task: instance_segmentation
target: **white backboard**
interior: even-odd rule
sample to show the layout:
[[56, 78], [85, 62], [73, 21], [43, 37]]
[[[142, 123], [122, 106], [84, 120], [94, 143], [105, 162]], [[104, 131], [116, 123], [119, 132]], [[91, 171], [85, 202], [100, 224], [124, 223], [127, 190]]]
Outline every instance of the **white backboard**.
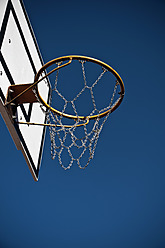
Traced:
[[[0, 0], [0, 31], [1, 29], [0, 38], [0, 111], [3, 118], [9, 131], [18, 150], [21, 150], [29, 167], [34, 179], [38, 181], [39, 172], [41, 161], [45, 135], [45, 128], [42, 126], [30, 126], [13, 123], [4, 106], [6, 96], [9, 85], [33, 83], [36, 72], [42, 67], [43, 63], [38, 47], [34, 34], [27, 15], [22, 0]], [[21, 104], [17, 109], [17, 115], [18, 121], [44, 123], [46, 122], [45, 116], [40, 107], [39, 103]], [[49, 101], [49, 83], [47, 80], [39, 85], [39, 90], [44, 93], [44, 97], [47, 102]]]

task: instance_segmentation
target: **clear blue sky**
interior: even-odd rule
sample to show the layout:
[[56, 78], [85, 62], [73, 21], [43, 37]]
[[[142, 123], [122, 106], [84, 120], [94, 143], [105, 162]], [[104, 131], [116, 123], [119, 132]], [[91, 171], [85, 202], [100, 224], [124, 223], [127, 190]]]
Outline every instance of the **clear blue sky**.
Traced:
[[60, 56], [72, 54], [82, 54], [100, 59], [108, 63], [117, 70], [123, 79], [126, 89], [126, 94], [123, 102], [118, 110], [111, 115], [100, 136], [94, 159], [90, 164], [87, 169], [82, 171], [75, 166], [70, 170], [64, 171], [57, 162], [51, 160], [49, 152], [50, 147], [48, 133], [46, 139], [44, 154], [41, 167], [39, 183], [34, 182], [27, 166], [21, 153], [17, 151], [2, 119], [0, 121], [1, 130], [0, 135], [1, 160], [0, 167], [0, 248], [65, 248], [133, 248], [165, 248], [165, 113], [164, 109], [165, 75], [165, 0], [145, 1], [129, 1], [87, 0], [81, 1], [23, 0], [36, 36], [44, 62]]

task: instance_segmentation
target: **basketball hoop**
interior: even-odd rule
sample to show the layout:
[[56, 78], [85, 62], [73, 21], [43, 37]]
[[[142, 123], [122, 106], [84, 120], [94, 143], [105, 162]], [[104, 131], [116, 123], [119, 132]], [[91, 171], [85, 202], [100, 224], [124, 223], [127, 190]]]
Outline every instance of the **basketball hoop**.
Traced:
[[[52, 102], [48, 105], [43, 99], [37, 87], [35, 92], [36, 96], [41, 104], [45, 107], [45, 112], [49, 126], [50, 137], [51, 143], [51, 156], [53, 160], [57, 155], [60, 165], [65, 169], [69, 169], [72, 165], [75, 160], [79, 166], [82, 170], [88, 165], [90, 161], [94, 156], [95, 149], [97, 144], [100, 133], [108, 117], [114, 110], [118, 108], [122, 101], [124, 96], [124, 85], [122, 80], [118, 73], [111, 67], [103, 62], [99, 61], [99, 60], [84, 56], [74, 56], [67, 56], [58, 58], [51, 61], [46, 64], [40, 69], [35, 78], [35, 82], [41, 80], [47, 69], [53, 65], [55, 65], [55, 69], [52, 70], [53, 73], [56, 69], [56, 75], [54, 81], [54, 85], [52, 89], [51, 93], [56, 92], [57, 95], [63, 99], [64, 103], [62, 111], [59, 110], [51, 106]], [[79, 93], [70, 101], [74, 114], [74, 115], [65, 112], [68, 102], [66, 98], [58, 91], [58, 76], [59, 70], [66, 66], [71, 66], [74, 60], [81, 64], [80, 65], [82, 69], [82, 75], [84, 83], [83, 87]], [[113, 91], [111, 95], [109, 105], [100, 110], [97, 109], [93, 90], [96, 85], [101, 81], [105, 73], [110, 72], [116, 78]], [[91, 97], [93, 105], [93, 110], [87, 116], [79, 115], [76, 105], [77, 100], [85, 90], [89, 90]], [[93, 84], [89, 88], [87, 81], [85, 67], [86, 63], [92, 63], [96, 64], [102, 68], [101, 72]], [[70, 160], [67, 166], [65, 166], [62, 157], [64, 149], [69, 156]], [[62, 120], [67, 118], [74, 120], [74, 124], [70, 125], [66, 125]], [[84, 165], [80, 164], [83, 156], [86, 156], [86, 152], [88, 157]], [[75, 156], [71, 150], [75, 148], [82, 151]], [[119, 86], [118, 97], [115, 99], [116, 92]], [[92, 127], [88, 131], [88, 127], [89, 122]], [[81, 137], [77, 135], [80, 131], [82, 133]], [[71, 140], [69, 144], [67, 144], [67, 139]], [[93, 122], [91, 125], [91, 120]]]
[[[79, 168], [83, 169], [87, 167], [91, 159], [93, 159], [96, 147], [100, 133], [109, 115], [119, 107], [123, 99], [125, 91], [123, 81], [117, 72], [111, 67], [105, 63], [96, 59], [84, 56], [71, 55], [57, 58], [45, 64], [38, 72], [35, 77], [34, 83], [27, 87], [24, 91], [9, 99], [10, 101], [5, 105], [9, 105], [13, 101], [18, 104], [23, 97], [20, 97], [24, 94], [26, 94], [26, 102], [30, 95], [33, 94], [29, 99], [34, 99], [34, 102], [39, 102], [42, 110], [45, 114], [47, 120], [46, 124], [19, 122], [20, 124], [37, 125], [44, 125], [49, 127], [51, 146], [51, 156], [53, 160], [56, 156], [57, 157], [62, 168], [69, 169], [75, 161], [78, 164]], [[77, 63], [81, 69], [82, 87], [77, 94], [73, 98], [68, 100], [60, 91], [58, 88], [60, 79], [59, 78], [59, 70], [63, 74], [66, 67], [70, 69]], [[102, 81], [108, 72], [113, 78], [113, 85], [112, 92], [106, 92], [106, 94], [110, 94], [107, 105], [99, 109], [97, 106], [97, 102], [95, 98], [95, 89], [100, 82], [103, 83]], [[51, 89], [51, 100], [49, 104], [44, 100], [40, 91], [39, 90], [39, 83], [49, 76], [53, 77], [55, 75], [53, 79], [54, 84]], [[92, 109], [85, 115], [81, 114], [76, 104], [77, 102], [86, 91], [89, 93]], [[96, 66], [96, 71], [99, 67], [99, 74], [91, 85], [88, 84], [87, 69], [86, 69], [89, 64]], [[54, 93], [63, 103], [61, 110], [60, 110], [53, 106], [53, 97]], [[70, 103], [72, 113], [67, 113], [67, 108]], [[65, 164], [66, 154], [69, 158], [66, 166]], [[73, 121], [68, 124], [68, 120]], [[49, 72], [45, 72], [52, 68]]]
[[[125, 93], [123, 81], [122, 80], [118, 73], [111, 67], [103, 62], [96, 59], [84, 56], [81, 56], [73, 55], [71, 56], [66, 56], [55, 59], [49, 62], [42, 67], [37, 74], [35, 78], [35, 82], [38, 82], [36, 81], [41, 80], [40, 77], [42, 78], [42, 73], [49, 67], [55, 64], [60, 66], [56, 68], [49, 73], [49, 75], [55, 71], [56, 70], [58, 70], [67, 65], [72, 64], [70, 63], [74, 60], [78, 60], [81, 64], [82, 62], [82, 67], [84, 79], [86, 81], [85, 77], [85, 73], [83, 63], [86, 62], [90, 62], [95, 63], [99, 65], [103, 68], [103, 71], [98, 79], [98, 81], [99, 81], [105, 72], [108, 71], [113, 74], [116, 78], [117, 83], [120, 85], [120, 96], [116, 102], [112, 107], [105, 111], [101, 113], [96, 115], [88, 116], [89, 121], [90, 120], [98, 118], [101, 118], [105, 116], [110, 112], [112, 113], [120, 104], [121, 103], [124, 96], [124, 91]], [[53, 113], [59, 115], [76, 120], [78, 119], [83, 120], [87, 118], [88, 117], [83, 116], [79, 116], [75, 115], [75, 116], [64, 113], [61, 112], [47, 104], [42, 98], [39, 92], [40, 91], [36, 91], [38, 97], [40, 102]], [[66, 62], [64, 61], [69, 61], [65, 64], [61, 65], [61, 63]], [[86, 82], [85, 83], [86, 88], [87, 87]], [[96, 85], [99, 82], [95, 82]]]

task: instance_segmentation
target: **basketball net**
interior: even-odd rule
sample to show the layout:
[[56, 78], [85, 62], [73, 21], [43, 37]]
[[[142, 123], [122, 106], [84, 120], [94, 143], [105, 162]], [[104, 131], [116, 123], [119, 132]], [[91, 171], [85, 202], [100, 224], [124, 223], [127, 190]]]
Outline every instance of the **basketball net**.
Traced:
[[[49, 125], [49, 129], [51, 150], [51, 158], [53, 159], [58, 158], [59, 163], [64, 170], [71, 168], [75, 161], [79, 168], [83, 169], [87, 167], [90, 161], [94, 157], [95, 151], [97, 144], [101, 131], [111, 112], [111, 107], [119, 101], [121, 97], [119, 93], [117, 100], [115, 97], [117, 89], [119, 84], [118, 81], [115, 82], [113, 91], [110, 97], [108, 106], [99, 110], [98, 110], [94, 94], [94, 89], [99, 83], [107, 72], [108, 70], [102, 67], [102, 70], [100, 74], [91, 86], [88, 86], [86, 75], [85, 64], [86, 62], [83, 60], [79, 60], [82, 72], [83, 83], [83, 87], [73, 99], [68, 101], [66, 97], [58, 90], [58, 80], [59, 70], [56, 71], [56, 75], [54, 80], [54, 84], [51, 90], [51, 99], [54, 93], [63, 100], [64, 104], [60, 115], [53, 112], [49, 109], [45, 109], [41, 103], [41, 109], [45, 112], [47, 121]], [[90, 97], [92, 102], [93, 108], [92, 110], [86, 118], [80, 118], [76, 105], [76, 102], [79, 98], [87, 89], [90, 93]], [[66, 117], [63, 115], [66, 111], [68, 104], [70, 104], [76, 117], [72, 125], [66, 125]], [[106, 111], [107, 111], [107, 114], [101, 118], [98, 115]], [[95, 114], [96, 114], [96, 118], [91, 119], [89, 118]], [[57, 66], [61, 65], [57, 62]]]

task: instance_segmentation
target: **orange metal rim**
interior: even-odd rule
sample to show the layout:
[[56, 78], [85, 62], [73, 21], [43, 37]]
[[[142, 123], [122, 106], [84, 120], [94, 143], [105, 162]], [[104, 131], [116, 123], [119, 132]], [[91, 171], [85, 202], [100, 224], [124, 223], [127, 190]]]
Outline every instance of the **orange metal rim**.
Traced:
[[[39, 79], [42, 73], [45, 72], [46, 69], [52, 65], [60, 62], [69, 61], [61, 67], [67, 66], [67, 65], [71, 64], [72, 60], [80, 60], [92, 62], [97, 64], [101, 66], [106, 69], [115, 76], [116, 79], [119, 84], [120, 88], [120, 96], [118, 101], [108, 110], [102, 113], [97, 115], [87, 116], [76, 116], [64, 113], [61, 112], [52, 107], [44, 101], [39, 92], [37, 86], [37, 95], [41, 103], [47, 108], [54, 113], [61, 116], [72, 119], [76, 120], [81, 119], [79, 120], [84, 120], [88, 118], [90, 120], [98, 118], [101, 118], [105, 116], [111, 112], [111, 113], [118, 108], [122, 101], [125, 93], [125, 89], [124, 84], [120, 76], [112, 67], [105, 63], [99, 60], [89, 57], [78, 55], [72, 55], [68, 56], [65, 56], [54, 59], [45, 64], [38, 72], [35, 77], [34, 85], [38, 80], [40, 82], [41, 80]], [[60, 69], [60, 66], [59, 68], [56, 69]]]

